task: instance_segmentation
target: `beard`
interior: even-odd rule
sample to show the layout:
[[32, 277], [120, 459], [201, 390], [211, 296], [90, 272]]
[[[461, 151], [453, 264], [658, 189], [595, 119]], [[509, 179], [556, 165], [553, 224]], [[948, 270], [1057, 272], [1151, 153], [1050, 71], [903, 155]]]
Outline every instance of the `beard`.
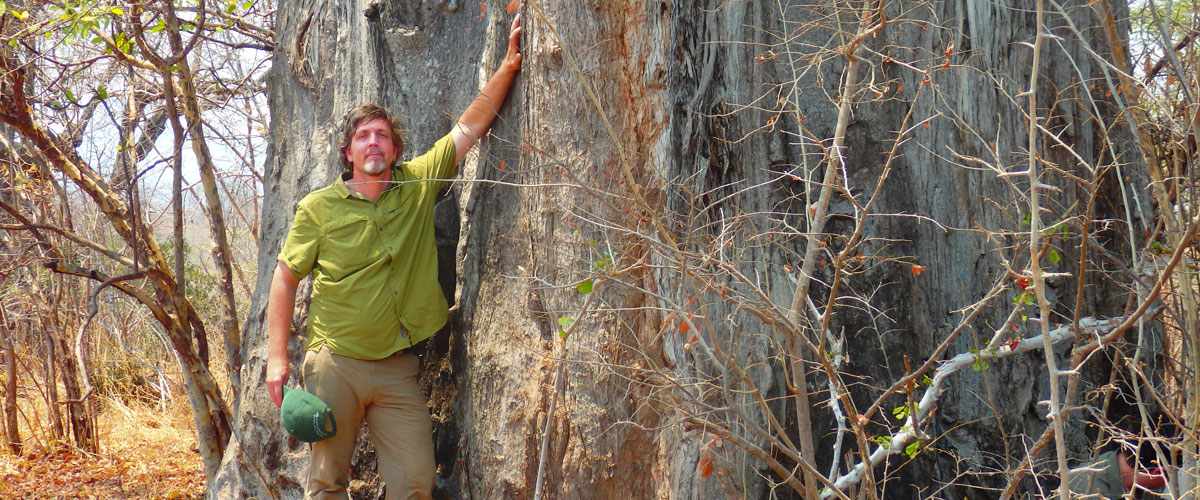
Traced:
[[366, 161], [362, 168], [365, 173], [371, 176], [377, 176], [384, 172], [388, 167], [390, 166], [381, 160], [374, 159]]

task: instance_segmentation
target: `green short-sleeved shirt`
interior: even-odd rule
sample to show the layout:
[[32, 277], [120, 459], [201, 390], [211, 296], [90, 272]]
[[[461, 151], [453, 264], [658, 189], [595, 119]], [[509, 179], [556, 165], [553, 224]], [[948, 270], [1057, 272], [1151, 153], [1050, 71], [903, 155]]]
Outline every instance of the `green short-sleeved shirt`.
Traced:
[[439, 284], [433, 218], [435, 201], [444, 179], [456, 175], [456, 149], [451, 135], [444, 136], [426, 154], [391, 169], [393, 183], [375, 202], [350, 190], [345, 183], [348, 172], [331, 185], [308, 194], [298, 204], [295, 217], [278, 259], [299, 278], [313, 273], [312, 298], [308, 318], [308, 351], [328, 347], [333, 354], [368, 360], [381, 359], [431, 336], [446, 323], [448, 307]]
[[1071, 492], [1082, 495], [1087, 498], [1120, 499], [1126, 493], [1121, 476], [1119, 462], [1120, 458], [1116, 451], [1109, 451], [1100, 455], [1094, 463], [1084, 469], [1073, 470], [1069, 488]]

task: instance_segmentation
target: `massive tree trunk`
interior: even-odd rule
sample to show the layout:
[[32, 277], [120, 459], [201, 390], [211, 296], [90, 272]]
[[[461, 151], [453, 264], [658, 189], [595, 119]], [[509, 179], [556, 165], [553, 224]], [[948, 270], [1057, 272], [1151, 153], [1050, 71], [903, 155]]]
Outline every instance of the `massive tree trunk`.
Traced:
[[[1011, 283], [1029, 265], [1027, 181], [1000, 172], [1025, 168], [1029, 145], [1022, 93], [1030, 80], [1036, 17], [1031, 10], [990, 1], [849, 3], [658, 0], [642, 2], [524, 2], [523, 70], [489, 137], [461, 166], [461, 178], [437, 209], [442, 280], [455, 305], [450, 324], [426, 347], [424, 376], [435, 420], [440, 496], [452, 498], [651, 498], [786, 497], [822, 489], [815, 476], [843, 477], [877, 445], [905, 434], [894, 413], [925, 392], [920, 382], [886, 396], [882, 391], [931, 360], [977, 351], [976, 369], [933, 380], [943, 391], [934, 408], [921, 408], [922, 449], [912, 445], [859, 480], [884, 497], [992, 498], [1045, 429], [1050, 384], [1041, 352], [983, 360], [1041, 332], [1036, 304], [1017, 322], [1020, 293]], [[299, 197], [331, 181], [340, 168], [334, 156], [341, 116], [359, 102], [377, 102], [397, 113], [409, 128], [407, 157], [420, 153], [446, 131], [502, 57], [509, 19], [500, 2], [417, 1], [314, 0], [281, 4], [271, 80], [272, 123], [257, 286], [247, 324], [235, 434], [218, 477], [210, 482], [210, 498], [299, 498], [309, 450], [285, 435], [263, 385], [266, 354], [265, 303], [275, 260]], [[1042, 134], [1035, 145], [1050, 192], [1040, 224], [1055, 228], [1053, 269], [1072, 274], [1044, 289], [1054, 312], [1047, 329], [1087, 316], [1120, 317], [1128, 297], [1117, 285], [1131, 256], [1129, 235], [1147, 230], [1148, 199], [1138, 195], [1138, 158], [1103, 89], [1105, 70], [1092, 54], [1107, 54], [1088, 1], [1049, 8], [1045, 29], [1062, 38], [1043, 47], [1037, 87], [1039, 122], [1062, 142]], [[1117, 275], [1090, 274], [1076, 304], [1082, 235]], [[1085, 457], [1090, 446], [1077, 411], [1066, 423], [1064, 443], [1072, 458]], [[1088, 365], [1075, 403], [1088, 400], [1098, 368]], [[1053, 453], [1042, 453], [1034, 470], [1056, 470]], [[1066, 370], [1069, 339], [1054, 350]], [[1002, 349], [988, 341], [1011, 328]], [[804, 399], [790, 383], [807, 379]], [[299, 339], [289, 352], [299, 362]]]

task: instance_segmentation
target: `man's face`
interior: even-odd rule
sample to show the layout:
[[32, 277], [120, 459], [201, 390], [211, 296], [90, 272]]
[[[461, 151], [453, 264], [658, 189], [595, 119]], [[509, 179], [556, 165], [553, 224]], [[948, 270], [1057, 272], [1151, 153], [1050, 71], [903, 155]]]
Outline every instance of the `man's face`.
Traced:
[[386, 120], [380, 118], [362, 122], [357, 127], [348, 146], [343, 150], [347, 159], [353, 166], [356, 173], [361, 171], [369, 176], [378, 176], [388, 169], [396, 159], [399, 149], [393, 142], [390, 126]]

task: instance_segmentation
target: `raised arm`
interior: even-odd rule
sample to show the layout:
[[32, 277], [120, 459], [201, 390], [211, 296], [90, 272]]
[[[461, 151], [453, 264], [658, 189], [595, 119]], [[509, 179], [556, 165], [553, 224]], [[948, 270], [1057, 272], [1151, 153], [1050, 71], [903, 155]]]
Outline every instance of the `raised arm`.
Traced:
[[487, 131], [502, 105], [514, 79], [521, 66], [522, 55], [519, 51], [520, 19], [519, 14], [514, 20], [511, 27], [506, 55], [500, 66], [490, 78], [480, 93], [462, 114], [451, 132], [457, 152], [456, 161], [461, 161], [465, 154]]

